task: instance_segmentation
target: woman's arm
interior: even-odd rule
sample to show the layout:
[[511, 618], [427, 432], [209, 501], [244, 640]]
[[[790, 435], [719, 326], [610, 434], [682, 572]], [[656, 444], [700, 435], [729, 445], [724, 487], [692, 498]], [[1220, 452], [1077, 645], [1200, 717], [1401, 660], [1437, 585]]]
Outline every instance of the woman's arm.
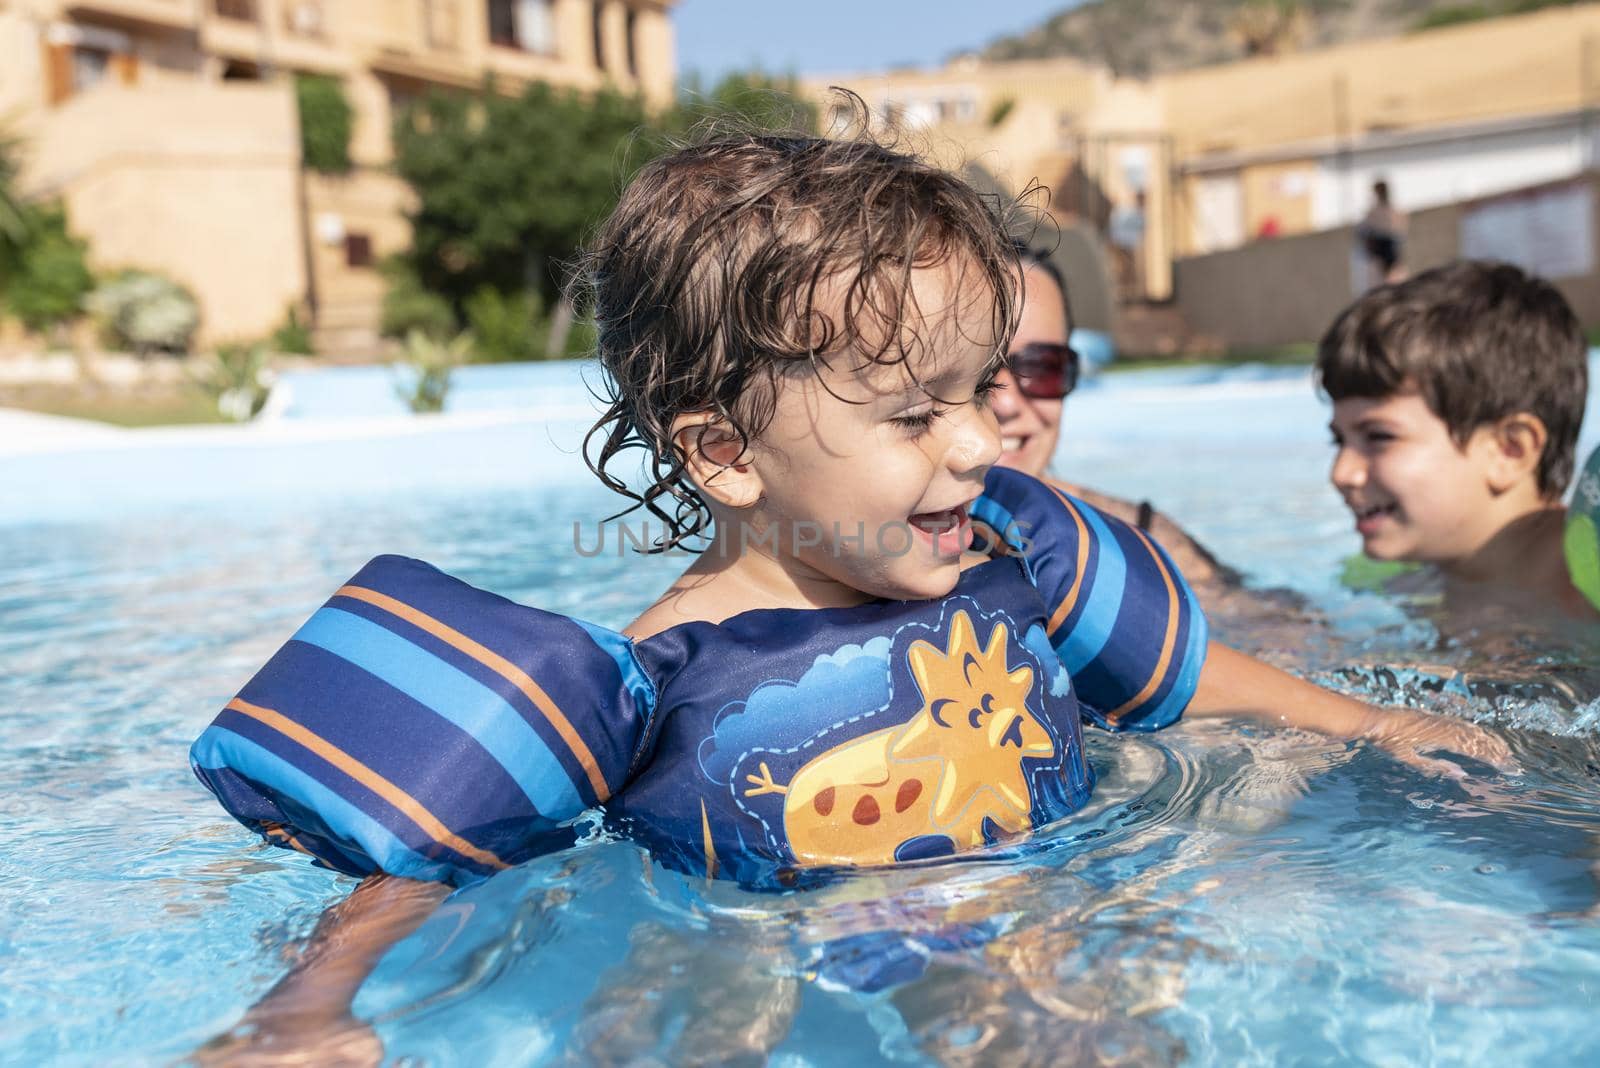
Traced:
[[1404, 709], [1380, 709], [1330, 691], [1218, 643], [1210, 641], [1196, 692], [1184, 714], [1191, 717], [1241, 716], [1315, 731], [1335, 737], [1370, 740], [1406, 763], [1428, 772], [1459, 778], [1465, 773], [1454, 763], [1423, 755], [1430, 750], [1448, 750], [1508, 771], [1516, 767], [1506, 742], [1473, 723]]
[[1080, 486], [1051, 479], [1045, 480], [1099, 510], [1126, 523], [1146, 530], [1162, 545], [1185, 578], [1204, 599], [1218, 587], [1239, 586], [1243, 577], [1235, 570], [1222, 563], [1208, 550], [1172, 520], [1155, 509]]
[[450, 891], [450, 886], [381, 875], [366, 878], [348, 897], [324, 912], [299, 958], [282, 979], [246, 1013], [240, 1023], [199, 1050], [194, 1059], [197, 1064], [378, 1064], [383, 1054], [381, 1042], [369, 1026], [351, 1016], [351, 1006], [358, 989], [386, 952], [420, 926]]

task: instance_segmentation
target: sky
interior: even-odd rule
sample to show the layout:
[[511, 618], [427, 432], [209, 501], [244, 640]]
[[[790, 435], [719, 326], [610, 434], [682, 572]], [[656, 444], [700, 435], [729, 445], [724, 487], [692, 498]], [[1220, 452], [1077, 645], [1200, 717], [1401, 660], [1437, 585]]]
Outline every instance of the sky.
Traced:
[[682, 0], [673, 10], [680, 73], [698, 72], [707, 84], [731, 70], [758, 68], [770, 73], [805, 75], [862, 72], [906, 65], [936, 66], [952, 53], [980, 47], [991, 39], [1033, 26], [1051, 14], [1076, 5], [1076, 0], [991, 0], [987, 4], [966, 0]]

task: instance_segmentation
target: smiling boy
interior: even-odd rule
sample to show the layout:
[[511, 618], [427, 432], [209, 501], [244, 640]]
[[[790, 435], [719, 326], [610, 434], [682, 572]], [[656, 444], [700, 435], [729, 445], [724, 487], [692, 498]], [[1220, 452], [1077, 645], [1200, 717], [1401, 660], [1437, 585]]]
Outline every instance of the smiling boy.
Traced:
[[1579, 323], [1564, 298], [1551, 285], [1510, 265], [1465, 261], [1367, 292], [1340, 315], [1320, 343], [1316, 368], [1319, 385], [1335, 403], [1331, 429], [1337, 450], [1330, 479], [1351, 511], [1366, 554], [1375, 559], [1433, 564], [1445, 579], [1447, 610], [1462, 611], [1476, 604], [1515, 605], [1553, 614], [1593, 618], [1593, 611], [1568, 577], [1562, 550], [1563, 494], [1571, 478], [1587, 388], [1587, 349]]

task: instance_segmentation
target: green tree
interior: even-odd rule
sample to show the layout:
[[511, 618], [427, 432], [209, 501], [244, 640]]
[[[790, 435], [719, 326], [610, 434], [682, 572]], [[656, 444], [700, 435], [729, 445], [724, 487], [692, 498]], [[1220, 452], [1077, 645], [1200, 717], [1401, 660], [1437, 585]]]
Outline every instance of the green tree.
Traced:
[[661, 127], [671, 135], [692, 130], [706, 121], [729, 120], [742, 126], [768, 130], [816, 130], [817, 110], [815, 104], [803, 97], [794, 76], [770, 76], [758, 70], [728, 73], [709, 90], [702, 90], [697, 78], [689, 79], [675, 107], [662, 118]]
[[396, 169], [416, 193], [412, 248], [389, 268], [391, 287], [385, 303], [385, 334], [404, 338], [413, 327], [440, 341], [466, 326], [475, 333], [477, 358], [526, 359], [565, 354], [585, 335], [560, 297], [561, 271], [612, 207], [633, 171], [705, 121], [726, 118], [757, 128], [815, 127], [815, 107], [800, 98], [793, 79], [775, 80], [758, 73], [729, 75], [707, 93], [691, 92], [665, 113], [650, 116], [640, 99], [605, 90], [589, 95], [534, 82], [519, 96], [500, 95], [491, 81], [475, 94], [430, 92], [397, 118], [395, 130]]
[[547, 308], [556, 300], [559, 286], [558, 265], [572, 258], [587, 234], [614, 205], [619, 188], [642, 158], [631, 150], [647, 117], [641, 102], [606, 90], [589, 97], [533, 82], [519, 97], [501, 96], [491, 85], [473, 95], [433, 93], [416, 102], [396, 124], [396, 168], [417, 193], [410, 266], [424, 288], [448, 298], [460, 321], [467, 298], [486, 287], [504, 294], [535, 292]]
[[339, 81], [328, 76], [300, 74], [295, 78], [303, 162], [306, 167], [323, 173], [342, 174], [351, 170], [349, 147], [353, 122], [353, 110]]

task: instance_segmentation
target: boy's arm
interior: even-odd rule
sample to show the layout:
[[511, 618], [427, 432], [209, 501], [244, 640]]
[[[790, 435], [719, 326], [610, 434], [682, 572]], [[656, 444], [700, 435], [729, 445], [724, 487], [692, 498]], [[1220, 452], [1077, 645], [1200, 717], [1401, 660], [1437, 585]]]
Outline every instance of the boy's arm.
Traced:
[[238, 1025], [197, 1051], [194, 1059], [197, 1064], [378, 1064], [383, 1054], [382, 1044], [371, 1028], [351, 1015], [351, 1005], [361, 985], [388, 949], [417, 929], [451, 890], [448, 886], [377, 874], [364, 880], [350, 896], [324, 912], [301, 955], [289, 971], [264, 997], [249, 1009]]
[[1370, 740], [1402, 761], [1422, 770], [1457, 778], [1465, 774], [1456, 764], [1422, 754], [1443, 748], [1508, 771], [1516, 766], [1505, 742], [1477, 725], [1460, 720], [1403, 709], [1380, 709], [1330, 691], [1218, 643], [1210, 641], [1198, 685], [1185, 714], [1191, 717], [1242, 716], [1280, 725], [1298, 727], [1336, 737]]

